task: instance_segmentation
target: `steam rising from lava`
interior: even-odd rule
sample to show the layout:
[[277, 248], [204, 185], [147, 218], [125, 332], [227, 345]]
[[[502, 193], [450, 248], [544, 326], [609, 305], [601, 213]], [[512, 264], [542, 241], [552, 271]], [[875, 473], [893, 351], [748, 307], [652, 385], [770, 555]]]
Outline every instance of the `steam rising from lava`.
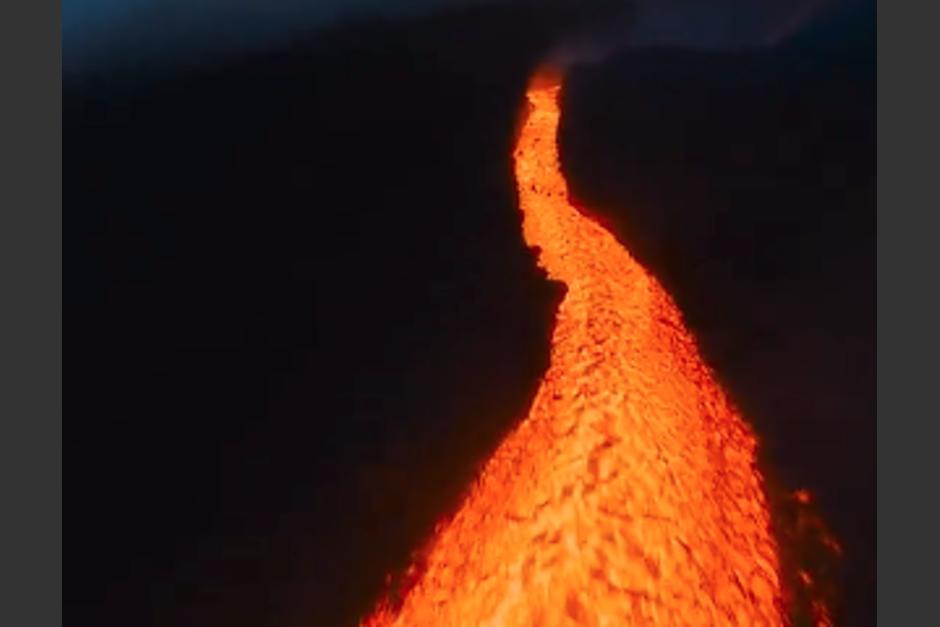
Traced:
[[551, 362], [528, 415], [497, 449], [459, 510], [439, 530], [403, 598], [382, 603], [365, 624], [372, 625], [717, 625], [785, 625], [780, 568], [761, 476], [755, 464], [755, 438], [711, 376], [668, 293], [608, 232], [568, 203], [566, 183], [559, 169], [556, 141], [559, 85], [542, 78], [528, 91], [529, 111], [515, 150], [515, 168], [525, 242], [538, 251], [538, 262], [551, 278], [567, 285], [552, 338]]
[[619, 8], [611, 6], [615, 13], [608, 14], [573, 32], [548, 55], [547, 63], [563, 71], [574, 65], [600, 62], [619, 49], [663, 46], [712, 50], [754, 48], [777, 45], [799, 31], [821, 12], [838, 2], [847, 0], [770, 0], [763, 2], [743, 0], [624, 0]]

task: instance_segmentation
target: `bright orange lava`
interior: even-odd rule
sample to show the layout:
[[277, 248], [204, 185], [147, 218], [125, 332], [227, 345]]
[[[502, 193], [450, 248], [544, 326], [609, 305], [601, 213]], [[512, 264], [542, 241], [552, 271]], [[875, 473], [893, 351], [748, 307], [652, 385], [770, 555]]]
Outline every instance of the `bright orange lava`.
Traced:
[[530, 109], [515, 150], [515, 168], [526, 243], [539, 249], [539, 265], [567, 287], [552, 338], [551, 362], [528, 415], [498, 448], [456, 515], [439, 527], [422, 569], [398, 608], [383, 603], [366, 623], [372, 625], [432, 626], [631, 625], [785, 625], [778, 559], [761, 477], [755, 465], [755, 439], [712, 377], [671, 298], [611, 234], [570, 205], [557, 154], [558, 85], [533, 85], [528, 94]]

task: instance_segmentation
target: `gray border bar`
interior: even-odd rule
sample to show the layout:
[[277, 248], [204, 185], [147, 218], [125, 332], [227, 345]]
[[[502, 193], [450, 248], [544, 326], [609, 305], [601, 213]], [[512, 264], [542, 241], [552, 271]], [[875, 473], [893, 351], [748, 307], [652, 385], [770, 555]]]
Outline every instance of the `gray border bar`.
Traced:
[[4, 593], [0, 597], [0, 624], [22, 626], [62, 624], [62, 419], [61, 366], [62, 314], [62, 199], [61, 4], [24, 2], [4, 4], [0, 42], [3, 120], [0, 130], [0, 237], [0, 277], [3, 324], [0, 340], [3, 368], [0, 378], [0, 488], [2, 496]]

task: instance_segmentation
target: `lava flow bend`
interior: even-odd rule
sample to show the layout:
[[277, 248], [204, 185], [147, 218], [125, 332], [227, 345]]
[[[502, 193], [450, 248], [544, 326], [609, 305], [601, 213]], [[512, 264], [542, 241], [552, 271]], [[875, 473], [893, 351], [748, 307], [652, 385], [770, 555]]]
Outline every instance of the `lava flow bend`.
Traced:
[[670, 296], [610, 233], [569, 204], [566, 184], [559, 166], [556, 135], [560, 115], [558, 82], [529, 87], [529, 110], [515, 150], [515, 169], [525, 242], [538, 250], [538, 264], [567, 287], [552, 336], [550, 364], [527, 416], [499, 446], [454, 516], [440, 525], [412, 585], [397, 603], [382, 603], [365, 624], [405, 626], [706, 625], [785, 625], [778, 559], [763, 482], [755, 461], [755, 438], [712, 377]]

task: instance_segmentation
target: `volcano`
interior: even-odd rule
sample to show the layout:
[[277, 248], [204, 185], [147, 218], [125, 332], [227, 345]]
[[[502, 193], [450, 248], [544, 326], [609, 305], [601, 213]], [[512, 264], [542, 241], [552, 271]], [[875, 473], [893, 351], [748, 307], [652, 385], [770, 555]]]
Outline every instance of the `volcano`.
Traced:
[[[267, 52], [229, 58], [224, 64], [85, 78], [63, 86], [65, 333], [65, 622], [76, 625], [268, 626], [527, 623], [812, 623], [791, 618], [793, 599], [834, 591], [833, 623], [868, 626], [875, 619], [875, 47], [854, 28], [760, 50], [631, 49], [567, 71], [563, 84], [528, 81], [572, 20], [537, 10], [488, 7], [413, 20], [348, 24]], [[815, 551], [840, 546], [836, 568]], [[833, 545], [817, 521], [832, 525]]]

